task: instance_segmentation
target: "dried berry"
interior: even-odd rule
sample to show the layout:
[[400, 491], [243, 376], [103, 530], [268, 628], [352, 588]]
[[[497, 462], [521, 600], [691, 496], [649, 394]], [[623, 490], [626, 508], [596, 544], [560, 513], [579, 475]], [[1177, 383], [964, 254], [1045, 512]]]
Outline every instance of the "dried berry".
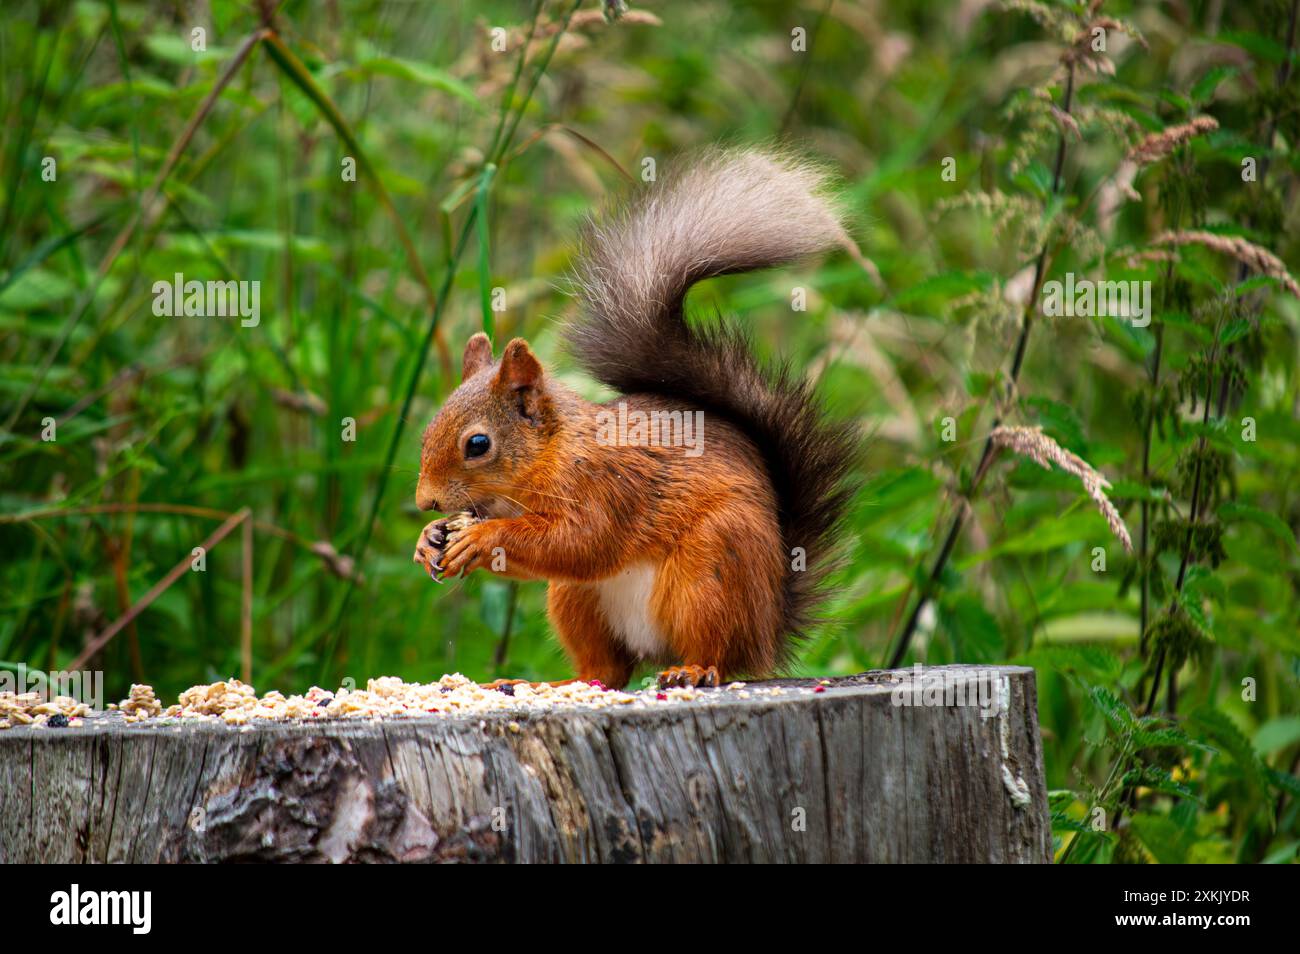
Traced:
[[514, 696], [515, 693], [513, 684], [505, 683], [496, 687], [499, 692], [509, 696]]
[[58, 713], [49, 717], [45, 723], [47, 727], [56, 728], [64, 728], [68, 727], [69, 723], [67, 716], [61, 713]]

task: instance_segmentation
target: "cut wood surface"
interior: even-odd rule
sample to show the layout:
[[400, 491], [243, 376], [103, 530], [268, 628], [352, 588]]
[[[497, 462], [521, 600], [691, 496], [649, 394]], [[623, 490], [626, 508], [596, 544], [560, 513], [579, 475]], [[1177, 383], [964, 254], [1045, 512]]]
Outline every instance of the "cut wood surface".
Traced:
[[[926, 669], [927, 696], [912, 669], [833, 679], [818, 693], [806, 679], [750, 685], [788, 689], [778, 696], [718, 689], [689, 702], [375, 721], [267, 722], [241, 728], [214, 721], [153, 720], [127, 725], [117, 713], [95, 714], [78, 727], [0, 730], [0, 862], [459, 861], [486, 862], [861, 862], [1046, 862], [1052, 853], [1033, 670], [955, 666]], [[950, 704], [941, 697], [944, 681], [970, 704]]]

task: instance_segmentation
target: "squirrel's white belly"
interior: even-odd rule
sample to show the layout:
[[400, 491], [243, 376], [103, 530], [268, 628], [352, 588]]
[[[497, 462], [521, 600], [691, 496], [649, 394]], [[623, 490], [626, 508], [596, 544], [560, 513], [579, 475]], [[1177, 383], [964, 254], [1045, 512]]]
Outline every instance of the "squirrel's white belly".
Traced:
[[595, 583], [601, 610], [614, 633], [634, 656], [641, 659], [657, 658], [665, 655], [668, 649], [667, 642], [653, 620], [650, 611], [650, 601], [658, 569], [656, 565], [647, 562], [632, 565], [616, 575]]

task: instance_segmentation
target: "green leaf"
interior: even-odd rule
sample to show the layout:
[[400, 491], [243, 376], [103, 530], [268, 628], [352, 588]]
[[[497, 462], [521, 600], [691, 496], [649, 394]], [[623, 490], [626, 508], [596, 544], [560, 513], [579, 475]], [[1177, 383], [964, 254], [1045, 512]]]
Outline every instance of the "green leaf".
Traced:
[[1123, 787], [1144, 787], [1180, 798], [1199, 802], [1201, 801], [1190, 787], [1183, 783], [1176, 781], [1168, 770], [1158, 766], [1150, 765], [1125, 772], [1122, 781]]
[[1060, 548], [1072, 543], [1085, 542], [1096, 538], [1098, 529], [1106, 527], [1104, 520], [1094, 509], [1065, 514], [1059, 517], [1039, 521], [1032, 528], [1001, 542], [994, 546], [965, 558], [961, 564], [963, 568], [983, 562], [998, 556], [1042, 553]]
[[1198, 103], [1204, 103], [1211, 99], [1220, 84], [1229, 77], [1237, 74], [1237, 68], [1233, 66], [1221, 66], [1212, 67], [1192, 88], [1190, 92], [1191, 98]]
[[231, 50], [209, 44], [205, 50], [193, 50], [188, 31], [183, 35], [168, 33], [151, 34], [144, 39], [144, 47], [155, 58], [164, 62], [182, 66], [191, 66], [197, 62], [224, 59], [231, 55]]
[[940, 601], [938, 615], [939, 624], [952, 641], [955, 658], [965, 662], [976, 663], [990, 662], [1004, 655], [1002, 633], [997, 621], [978, 598], [973, 595], [966, 593], [946, 596]]
[[1261, 864], [1290, 864], [1300, 860], [1300, 840], [1293, 840], [1283, 844], [1275, 850], [1271, 852], [1262, 860]]
[[1053, 177], [1052, 173], [1042, 162], [1034, 161], [1013, 179], [1014, 184], [1033, 194], [1037, 198], [1045, 201], [1051, 196]]
[[1214, 572], [1206, 567], [1197, 565], [1190, 568], [1186, 576], [1183, 593], [1202, 599], [1209, 599], [1221, 605], [1227, 602], [1227, 589], [1221, 578], [1217, 576]]
[[1139, 636], [1139, 625], [1137, 616], [1112, 612], [1083, 612], [1048, 620], [1041, 625], [1036, 637], [1039, 642], [1050, 644], [1068, 644], [1078, 642], [1112, 642], [1120, 645], [1135, 643]]
[[1214, 638], [1213, 630], [1203, 610], [1199, 599], [1194, 595], [1184, 590], [1177, 594], [1177, 602], [1204, 638], [1210, 639]]
[[1203, 747], [1181, 730], [1173, 727], [1161, 728], [1140, 728], [1131, 733], [1130, 739], [1135, 748], [1170, 748]]
[[1277, 717], [1265, 723], [1255, 732], [1254, 746], [1260, 753], [1271, 754], [1300, 741], [1300, 716], [1289, 715]]
[[947, 301], [977, 291], [984, 291], [993, 286], [994, 274], [986, 271], [968, 271], [954, 270], [931, 276], [899, 294], [894, 303], [895, 307], [905, 308], [923, 301], [934, 300]]
[[1188, 853], [1196, 834], [1180, 826], [1168, 817], [1145, 812], [1138, 812], [1132, 818], [1132, 825], [1142, 843], [1161, 864], [1181, 864], [1186, 862]]
[[1027, 406], [1033, 409], [1036, 418], [1046, 432], [1063, 446], [1087, 458], [1087, 447], [1082, 424], [1076, 411], [1068, 405], [1062, 402], [1043, 397], [1030, 397], [1025, 402]]
[[1288, 55], [1286, 48], [1275, 39], [1246, 31], [1226, 31], [1219, 34], [1217, 38], [1219, 42], [1228, 43], [1238, 46], [1247, 51], [1254, 57], [1275, 64], [1284, 62]]
[[1242, 772], [1247, 781], [1258, 794], [1262, 794], [1266, 787], [1266, 767], [1247, 738], [1228, 716], [1211, 705], [1203, 705], [1195, 710], [1188, 719], [1189, 730], [1198, 733], [1200, 737], [1227, 754]]
[[873, 476], [864, 486], [860, 496], [859, 512], [867, 518], [866, 525], [894, 514], [899, 510], [923, 499], [932, 499], [942, 484], [928, 468], [910, 467], [896, 470], [883, 471]]
[[1046, 645], [1036, 645], [1031, 651], [1017, 658], [1014, 662], [1053, 672], [1075, 673], [1087, 685], [1116, 684], [1123, 670], [1123, 662], [1117, 654], [1105, 648], [1092, 646]]
[[1167, 488], [1160, 486], [1145, 486], [1139, 481], [1127, 479], [1115, 479], [1107, 495], [1115, 502], [1129, 500], [1140, 502], [1144, 500], [1152, 502], [1162, 502], [1169, 496]]
[[1269, 531], [1288, 546], [1292, 552], [1300, 552], [1295, 535], [1289, 526], [1281, 519], [1275, 515], [1256, 507], [1227, 500], [1217, 508], [1217, 516], [1225, 523], [1248, 522], [1253, 523]]
[[1285, 792], [1294, 798], [1300, 798], [1300, 779], [1289, 773], [1282, 772], [1269, 768], [1265, 768], [1265, 776], [1275, 789]]
[[45, 309], [70, 299], [76, 294], [76, 287], [67, 279], [53, 272], [39, 268], [31, 268], [18, 275], [0, 294], [0, 308], [17, 311], [28, 311]]
[[1128, 737], [1137, 727], [1137, 720], [1129, 708], [1109, 689], [1098, 686], [1089, 690], [1089, 699], [1106, 720], [1113, 732], [1118, 735]]
[[1252, 323], [1249, 319], [1239, 318], [1227, 323], [1221, 332], [1219, 340], [1221, 345], [1231, 344], [1244, 337], [1251, 331]]
[[479, 106], [479, 100], [471, 88], [445, 71], [411, 60], [389, 55], [370, 57], [358, 63], [354, 69], [374, 75], [386, 75], [413, 82], [449, 93], [474, 106]]

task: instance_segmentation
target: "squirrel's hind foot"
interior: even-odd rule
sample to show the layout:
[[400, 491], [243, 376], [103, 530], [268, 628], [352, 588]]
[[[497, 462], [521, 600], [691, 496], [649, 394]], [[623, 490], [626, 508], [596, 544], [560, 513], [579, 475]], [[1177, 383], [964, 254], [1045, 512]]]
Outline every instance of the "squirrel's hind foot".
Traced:
[[659, 673], [658, 684], [660, 688], [677, 687], [716, 687], [721, 683], [721, 677], [716, 666], [703, 667], [696, 665], [673, 666]]

